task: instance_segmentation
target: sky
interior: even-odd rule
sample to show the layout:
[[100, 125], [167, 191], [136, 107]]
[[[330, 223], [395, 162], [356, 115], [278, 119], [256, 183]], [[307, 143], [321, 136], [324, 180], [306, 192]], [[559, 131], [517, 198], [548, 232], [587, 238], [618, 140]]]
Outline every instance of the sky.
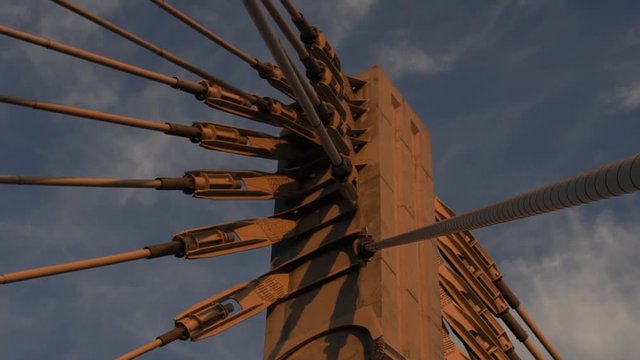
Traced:
[[[434, 177], [437, 195], [457, 212], [467, 211], [637, 153], [640, 130], [640, 5], [638, 1], [498, 0], [422, 0], [397, 2], [377, 0], [296, 1], [308, 20], [325, 31], [351, 76], [377, 63], [382, 66], [429, 129], [433, 140]], [[498, 263], [506, 279], [543, 330], [567, 359], [633, 359], [640, 334], [640, 238], [640, 201], [636, 194], [473, 232]], [[0, 357], [11, 359], [66, 359], [111, 358], [137, 347], [172, 327], [172, 318], [197, 302], [268, 270], [269, 249], [204, 260], [161, 258], [0, 286]], [[48, 188], [1, 186], [0, 191], [0, 273], [126, 251], [170, 240], [171, 235], [188, 228], [271, 215], [271, 201], [201, 201], [175, 191]], [[174, 136], [0, 104], [0, 174], [145, 178], [181, 176], [185, 170], [201, 168], [275, 170], [275, 163], [208, 151]], [[218, 112], [173, 89], [2, 36], [0, 40], [0, 93], [166, 122], [214, 121], [276, 133], [275, 129]], [[77, 3], [242, 88], [263, 95], [277, 95], [249, 67], [146, 1], [77, 0]], [[5, 0], [0, 7], [0, 23], [169, 75], [197, 80], [192, 75], [48, 1]], [[146, 357], [152, 359], [257, 359], [262, 357], [264, 313], [204, 342], [176, 342]], [[228, 40], [260, 59], [272, 60], [239, 1], [176, 1], [172, 3]]]

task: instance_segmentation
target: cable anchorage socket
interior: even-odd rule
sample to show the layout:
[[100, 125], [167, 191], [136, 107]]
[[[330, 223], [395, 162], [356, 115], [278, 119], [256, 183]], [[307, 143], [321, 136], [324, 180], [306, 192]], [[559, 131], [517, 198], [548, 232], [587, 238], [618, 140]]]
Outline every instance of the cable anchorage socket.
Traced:
[[354, 243], [354, 248], [355, 252], [361, 260], [363, 262], [368, 262], [375, 254], [375, 250], [370, 250], [369, 245], [374, 242], [373, 237], [368, 231], [369, 230], [365, 227], [359, 234], [357, 239]]
[[194, 311], [178, 316], [175, 320], [175, 326], [177, 327], [181, 326], [187, 329], [187, 333], [183, 335], [182, 339], [192, 338], [196, 336], [207, 328], [220, 321], [226, 319], [235, 308], [232, 303], [227, 303], [223, 304], [217, 301], [193, 310]]
[[295, 95], [292, 90], [281, 68], [277, 65], [266, 62], [259, 62], [251, 66], [258, 71], [258, 75], [263, 79], [265, 79], [275, 88], [295, 100]]
[[[196, 95], [197, 99], [205, 102], [205, 104], [211, 107], [228, 113], [246, 118], [252, 119], [256, 112], [252, 102], [245, 98], [233, 92], [227, 90], [218, 85], [217, 85], [205, 80], [199, 83], [206, 88], [205, 92]], [[260, 98], [256, 98], [261, 102]]]

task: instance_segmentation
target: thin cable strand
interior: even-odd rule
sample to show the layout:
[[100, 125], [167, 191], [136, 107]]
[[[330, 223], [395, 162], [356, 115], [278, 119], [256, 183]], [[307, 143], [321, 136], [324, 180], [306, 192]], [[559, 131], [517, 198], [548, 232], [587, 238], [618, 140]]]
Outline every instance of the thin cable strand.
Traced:
[[214, 42], [245, 62], [252, 66], [256, 66], [259, 62], [256, 58], [251, 56], [230, 43], [211, 31], [195, 20], [171, 5], [167, 1], [161, 0], [149, 0], [153, 3], [165, 11]]
[[180, 57], [114, 24], [103, 18], [98, 16], [67, 0], [50, 0], [55, 3], [77, 14], [102, 27], [148, 50], [178, 66], [202, 78], [221, 85], [235, 92], [242, 92], [242, 90], [238, 89], [219, 78], [199, 68]]

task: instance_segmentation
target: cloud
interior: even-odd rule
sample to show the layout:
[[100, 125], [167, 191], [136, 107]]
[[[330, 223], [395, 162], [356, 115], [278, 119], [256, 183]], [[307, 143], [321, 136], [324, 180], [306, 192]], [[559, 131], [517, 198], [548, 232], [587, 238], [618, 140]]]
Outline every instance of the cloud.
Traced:
[[[59, 6], [55, 6], [57, 9], [44, 8], [43, 11], [35, 16], [38, 20], [39, 32], [45, 36], [55, 39], [65, 39], [71, 43], [80, 44], [87, 43], [92, 37], [94, 41], [107, 33], [103, 28], [72, 12]], [[110, 14], [119, 9], [120, 5], [120, 0], [108, 1], [104, 1], [93, 0], [77, 4], [95, 14], [108, 18]], [[56, 16], [47, 16], [50, 10]]]
[[449, 70], [453, 62], [453, 58], [449, 56], [441, 56], [437, 57], [431, 56], [422, 49], [412, 44], [404, 42], [398, 43], [388, 43], [381, 46], [378, 51], [377, 56], [378, 60], [381, 64], [392, 76], [397, 77], [410, 74], [430, 74], [442, 72]]
[[566, 226], [550, 226], [540, 238], [520, 238], [523, 243], [547, 240], [547, 254], [538, 258], [524, 255], [516, 259], [503, 262], [502, 267], [508, 279], [545, 333], [567, 359], [614, 359], [633, 358], [637, 348], [636, 340], [640, 334], [637, 324], [640, 320], [640, 290], [637, 286], [637, 275], [640, 269], [637, 259], [640, 254], [638, 246], [640, 227], [637, 223], [625, 223], [614, 218], [611, 213], [602, 213], [592, 221], [586, 220], [580, 211], [572, 210], [562, 214], [558, 222], [566, 222]]
[[16, 4], [8, 3], [3, 5], [0, 9], [0, 18], [11, 20], [9, 24], [13, 24], [23, 22], [29, 20], [31, 15], [31, 8], [26, 4]]
[[421, 21], [432, 21], [431, 27], [435, 30], [430, 34], [415, 33], [407, 30], [406, 23], [402, 23], [397, 27], [386, 32], [384, 41], [375, 49], [373, 54], [377, 61], [393, 75], [397, 77], [405, 75], [416, 74], [426, 75], [450, 71], [455, 63], [465, 55], [482, 48], [502, 35], [508, 28], [503, 27], [500, 21], [506, 13], [515, 6], [518, 13], [526, 13], [528, 8], [525, 3], [512, 3], [508, 1], [497, 1], [480, 7], [477, 13], [468, 13], [463, 11], [459, 13], [454, 13], [443, 22], [441, 18], [437, 18]]
[[328, 0], [330, 1], [307, 2], [297, 7], [305, 16], [311, 24], [317, 25], [326, 34], [329, 41], [333, 46], [337, 46], [344, 40], [349, 37], [357, 26], [368, 18], [371, 10], [377, 2], [377, 0]]
[[[605, 90], [600, 94], [599, 99], [600, 103], [605, 107], [614, 112], [620, 112], [624, 113], [634, 111], [640, 109], [640, 82], [635, 82], [631, 81], [623, 81], [618, 85], [610, 89]], [[636, 68], [625, 68], [625, 71], [634, 71]]]
[[624, 35], [623, 40], [624, 44], [625, 44], [629, 46], [635, 46], [640, 45], [640, 26], [633, 26], [628, 29]]
[[330, 38], [337, 44], [349, 35], [358, 22], [362, 21], [368, 17], [368, 15], [376, 0], [344, 0], [342, 1], [334, 1], [334, 6], [328, 6], [327, 8], [333, 9], [336, 14], [330, 30], [333, 36]]
[[620, 109], [627, 110], [635, 110], [640, 109], [640, 84], [634, 84], [634, 85], [622, 88], [618, 90], [616, 95], [611, 99]]

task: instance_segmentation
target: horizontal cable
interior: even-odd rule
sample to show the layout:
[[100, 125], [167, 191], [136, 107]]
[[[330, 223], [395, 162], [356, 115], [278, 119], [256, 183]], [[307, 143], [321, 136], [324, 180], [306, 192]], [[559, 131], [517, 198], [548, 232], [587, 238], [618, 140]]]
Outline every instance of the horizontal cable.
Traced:
[[155, 349], [164, 345], [160, 338], [155, 339], [131, 351], [116, 358], [116, 360], [131, 360], [139, 357]]
[[371, 251], [422, 241], [462, 231], [472, 230], [566, 208], [580, 205], [612, 197], [634, 192], [640, 190], [640, 153], [630, 157], [563, 181], [543, 187], [533, 191], [457, 216], [405, 233], [367, 245], [367, 249]]
[[102, 121], [112, 123], [151, 130], [166, 132], [171, 130], [171, 126], [166, 123], [162, 123], [131, 117], [102, 112], [81, 108], [61, 104], [44, 102], [41, 101], [10, 96], [0, 94], [0, 102], [52, 112]]
[[[322, 78], [324, 69], [320, 62], [316, 61], [307, 50], [304, 45], [289, 26], [284, 18], [277, 9], [275, 5], [269, 0], [262, 0], [263, 4], [277, 24], [281, 31], [287, 38], [298, 55], [298, 57], [305, 67], [307, 71], [307, 77], [316, 81]], [[311, 87], [299, 73], [298, 77], [305, 88], [315, 105], [320, 100], [313, 100], [312, 93], [315, 95], [314, 91], [308, 91]], [[296, 70], [297, 69], [291, 60], [290, 62]]]
[[0, 284], [5, 284], [71, 272], [112, 265], [136, 260], [149, 259], [172, 255], [179, 256], [184, 256], [185, 246], [183, 242], [179, 241], [170, 241], [165, 243], [148, 246], [142, 249], [111, 255], [76, 261], [19, 271], [10, 273], [0, 274]]
[[10, 273], [0, 274], [0, 284], [5, 284], [32, 279], [92, 268], [116, 264], [146, 258], [150, 255], [150, 251], [145, 249], [125, 253], [78, 261], [26, 270]]
[[162, 132], [168, 135], [188, 138], [193, 142], [207, 149], [227, 152], [249, 156], [256, 156], [273, 159], [286, 155], [286, 151], [280, 148], [287, 145], [287, 141], [264, 133], [235, 127], [206, 122], [187, 125], [168, 122], [164, 123], [81, 108], [62, 104], [52, 103], [0, 94], [0, 103], [4, 103], [32, 108], [40, 110], [68, 115], [115, 124]]
[[26, 185], [49, 186], [63, 186], [86, 187], [102, 187], [125, 188], [152, 188], [157, 189], [162, 186], [162, 180], [158, 179], [124, 179], [102, 178], [67, 177], [48, 177], [28, 176], [6, 175], [0, 175], [0, 184]]
[[[51, 186], [97, 187], [116, 188], [150, 188], [158, 190], [179, 190], [198, 199], [219, 200], [239, 200], [285, 198], [296, 196], [301, 196], [311, 190], [305, 189], [301, 187], [297, 178], [279, 173], [270, 173], [248, 170], [229, 170], [201, 169], [199, 170], [186, 171], [183, 177], [158, 177], [154, 179], [122, 179], [78, 177], [45, 177], [10, 175], [0, 175], [0, 184]], [[315, 186], [317, 187], [327, 186], [330, 182], [326, 179]]]

